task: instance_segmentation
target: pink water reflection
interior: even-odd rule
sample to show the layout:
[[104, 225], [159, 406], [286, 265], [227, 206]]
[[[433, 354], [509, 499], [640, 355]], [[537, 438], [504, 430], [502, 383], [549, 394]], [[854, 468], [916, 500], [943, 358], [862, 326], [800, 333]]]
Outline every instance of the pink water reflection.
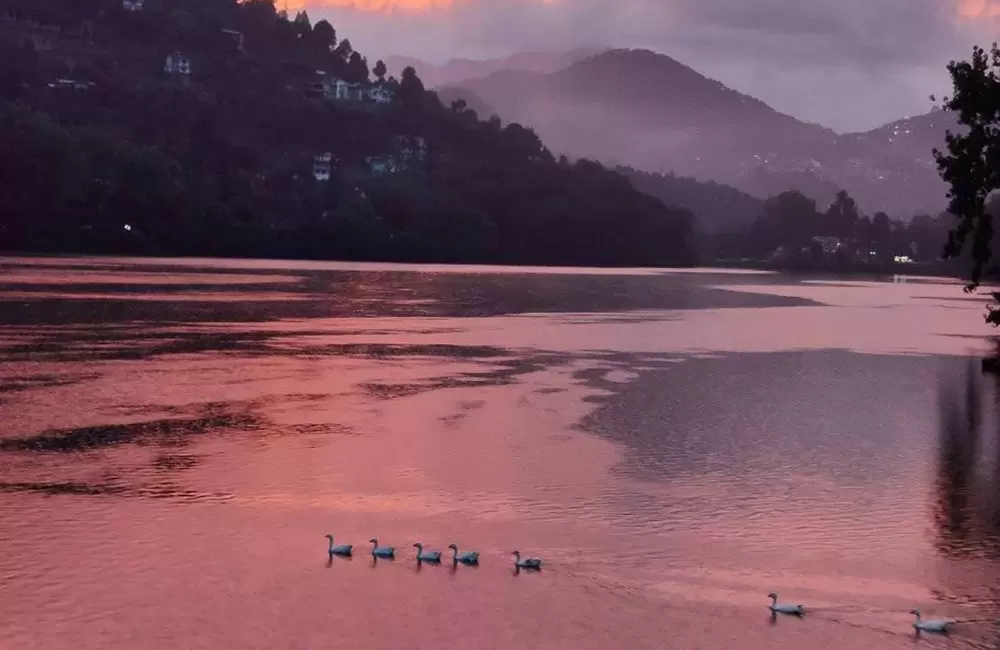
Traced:
[[[935, 442], [933, 400], [938, 360], [874, 355], [967, 354], [982, 346], [981, 302], [961, 302], [954, 286], [869, 284], [858, 286], [723, 285], [727, 290], [807, 297], [826, 306], [528, 314], [487, 317], [364, 316], [102, 325], [119, 336], [89, 342], [62, 328], [3, 328], [10, 345], [38, 345], [0, 370], [5, 383], [34, 378], [35, 383], [3, 394], [0, 413], [3, 440], [94, 426], [119, 442], [77, 451], [0, 451], [4, 526], [0, 527], [0, 646], [16, 648], [106, 647], [585, 648], [724, 648], [913, 647], [905, 611], [913, 607], [958, 617], [997, 610], [988, 588], [999, 578], [996, 561], [981, 551], [947, 559], [936, 551], [933, 522]], [[440, 549], [453, 541], [484, 554], [479, 569], [428, 567], [416, 571], [409, 544], [419, 540]], [[372, 565], [364, 555], [327, 565], [323, 534], [364, 547], [371, 535], [407, 550], [400, 560]], [[193, 347], [128, 358], [139, 343], [259, 336], [242, 346]], [[772, 590], [819, 608], [806, 620], [768, 621], [765, 594]], [[511, 575], [508, 552], [515, 547], [546, 559], [542, 574]], [[980, 622], [951, 642], [958, 647], [991, 647], [993, 628]], [[73, 344], [52, 352], [40, 344], [63, 337]]]

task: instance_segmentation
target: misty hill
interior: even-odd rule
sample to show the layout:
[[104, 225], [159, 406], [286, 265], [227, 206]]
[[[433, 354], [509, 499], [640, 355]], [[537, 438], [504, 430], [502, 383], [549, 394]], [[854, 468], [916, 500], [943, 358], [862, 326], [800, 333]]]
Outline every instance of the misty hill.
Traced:
[[644, 193], [659, 199], [666, 205], [680, 207], [698, 215], [698, 229], [703, 232], [734, 232], [747, 231], [762, 212], [765, 201], [731, 187], [711, 182], [703, 182], [670, 174], [651, 173], [620, 166], [616, 171], [629, 179], [635, 188]]
[[612, 50], [584, 59], [553, 73], [508, 70], [462, 82], [461, 87], [486, 101], [502, 118], [533, 126], [553, 150], [574, 157], [589, 157], [611, 164], [660, 171], [727, 184], [762, 198], [793, 188], [824, 204], [831, 202], [839, 189], [845, 189], [870, 211], [883, 210], [901, 216], [944, 208], [945, 189], [935, 170], [929, 149], [943, 143], [944, 118], [934, 114], [888, 125], [867, 134], [839, 135], [829, 129], [782, 114], [761, 101], [731, 89], [664, 55], [644, 50]]
[[921, 188], [921, 184], [929, 184], [934, 191], [944, 191], [944, 186], [938, 177], [936, 165], [932, 152], [934, 148], [945, 149], [945, 136], [947, 131], [959, 132], [961, 128], [955, 115], [944, 110], [936, 109], [926, 114], [905, 118], [882, 126], [867, 132], [847, 134], [838, 139], [839, 151], [855, 169], [864, 169], [869, 176], [879, 177], [896, 191], [926, 193], [928, 188]]
[[416, 58], [397, 55], [384, 59], [391, 74], [398, 76], [401, 70], [408, 66], [415, 67], [426, 86], [435, 88], [446, 85], [457, 84], [468, 79], [478, 79], [500, 71], [520, 71], [542, 73], [552, 73], [570, 66], [576, 62], [595, 55], [608, 49], [594, 46], [586, 46], [563, 52], [524, 52], [505, 57], [481, 60], [462, 58], [455, 58], [439, 66]]

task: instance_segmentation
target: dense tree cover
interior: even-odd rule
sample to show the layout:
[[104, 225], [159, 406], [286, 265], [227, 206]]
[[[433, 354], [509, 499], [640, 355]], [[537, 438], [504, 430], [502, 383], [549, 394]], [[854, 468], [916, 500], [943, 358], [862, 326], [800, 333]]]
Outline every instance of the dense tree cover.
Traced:
[[[688, 209], [697, 215], [698, 246], [702, 259], [734, 259], [769, 260], [778, 266], [843, 271], [884, 271], [896, 266], [895, 257], [906, 257], [915, 262], [933, 264], [937, 272], [958, 272], [957, 264], [941, 262], [944, 243], [955, 220], [948, 212], [935, 216], [919, 214], [906, 221], [891, 218], [882, 211], [868, 217], [851, 196], [841, 190], [824, 210], [815, 201], [796, 191], [784, 192], [763, 200], [724, 185], [702, 182], [670, 174], [656, 174], [620, 167], [615, 170], [629, 178], [637, 189], [660, 199], [664, 204]], [[826, 238], [827, 250], [822, 249]]]
[[826, 268], [843, 270], [886, 269], [892, 266], [896, 257], [906, 257], [915, 262], [936, 263], [940, 260], [949, 229], [954, 222], [954, 217], [946, 212], [937, 216], [917, 215], [907, 222], [892, 219], [882, 211], [868, 217], [846, 192], [840, 191], [833, 202], [823, 210], [811, 199], [796, 191], [789, 191], [771, 197], [763, 202], [757, 217], [749, 227], [735, 233], [724, 243], [723, 257], [770, 258], [773, 262], [808, 268]]
[[[996, 234], [992, 219], [997, 213], [997, 192], [1000, 188], [1000, 48], [995, 42], [990, 51], [975, 46], [970, 61], [953, 61], [948, 66], [953, 85], [953, 95], [944, 101], [944, 108], [957, 114], [959, 124], [965, 127], [962, 133], [948, 133], [946, 151], [934, 151], [941, 177], [950, 185], [949, 211], [958, 217], [958, 223], [949, 235], [946, 252], [949, 257], [959, 257], [966, 253], [972, 262], [969, 290], [975, 289], [987, 272], [996, 246]], [[987, 321], [994, 325], [1000, 325], [1000, 308], [992, 306], [987, 315]], [[1000, 304], [1000, 294], [995, 293], [994, 297]]]
[[[313, 25], [305, 11], [290, 19], [275, 10], [272, 0], [148, 0], [142, 12], [124, 11], [119, 0], [12, 0], [14, 15], [65, 25], [52, 51], [36, 52], [0, 35], [0, 95], [0, 169], [0, 245], [7, 249], [170, 254], [280, 256], [425, 261], [473, 261], [554, 264], [670, 265], [691, 263], [692, 215], [636, 191], [626, 179], [593, 162], [556, 160], [529, 128], [485, 120], [463, 106], [446, 107], [426, 89], [413, 68], [385, 81], [397, 98], [390, 107], [347, 105], [321, 100], [308, 92], [320, 75], [370, 84], [369, 62], [325, 20]], [[397, 173], [375, 174], [366, 159], [401, 152], [398, 137], [426, 142], [427, 155]], [[177, 50], [192, 61], [190, 82], [164, 73], [164, 58]], [[96, 47], [81, 50], [67, 34], [81, 19], [90, 21]], [[312, 173], [314, 156], [326, 152], [334, 154], [332, 181], [318, 183]], [[59, 77], [94, 84], [61, 87]], [[380, 61], [373, 70], [379, 80], [387, 74]]]

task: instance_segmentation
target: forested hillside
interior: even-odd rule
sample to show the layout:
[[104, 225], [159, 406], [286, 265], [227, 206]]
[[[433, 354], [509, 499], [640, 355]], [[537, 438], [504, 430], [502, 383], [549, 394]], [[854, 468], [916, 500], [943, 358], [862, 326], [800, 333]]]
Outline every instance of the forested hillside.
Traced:
[[556, 160], [531, 129], [482, 120], [464, 105], [444, 106], [410, 67], [397, 79], [387, 77], [384, 63], [370, 61], [326, 20], [313, 24], [305, 13], [289, 18], [265, 0], [11, 0], [0, 24], [0, 236], [5, 250], [314, 257], [323, 258], [607, 265], [674, 265], [691, 263], [692, 214], [635, 191], [627, 179], [592, 162]]

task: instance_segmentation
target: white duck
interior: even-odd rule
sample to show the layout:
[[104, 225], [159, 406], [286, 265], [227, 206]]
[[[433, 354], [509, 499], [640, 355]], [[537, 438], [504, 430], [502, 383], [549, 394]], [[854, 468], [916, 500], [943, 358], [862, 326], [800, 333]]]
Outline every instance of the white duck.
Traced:
[[922, 631], [929, 632], [947, 634], [949, 625], [953, 625], [954, 621], [946, 620], [923, 620], [919, 610], [914, 609], [909, 612], [917, 617], [913, 625], [918, 632]]
[[460, 553], [456, 544], [451, 544], [447, 547], [453, 551], [453, 563], [457, 564], [458, 562], [468, 565], [478, 564], [479, 557], [479, 553], [474, 551]]
[[372, 555], [377, 558], [394, 558], [395, 554], [395, 547], [382, 547], [378, 545], [378, 538], [373, 538], [368, 541], [373, 544]]
[[329, 534], [325, 537], [329, 540], [329, 555], [346, 556], [351, 556], [353, 545], [335, 545], [333, 536]]
[[800, 616], [805, 615], [805, 609], [803, 605], [797, 604], [781, 604], [777, 603], [778, 597], [776, 593], [771, 593], [767, 595], [772, 601], [770, 609], [773, 613], [777, 613]]
[[418, 562], [425, 562], [436, 563], [440, 562], [442, 553], [439, 551], [424, 551], [422, 543], [416, 543], [412, 545], [417, 549], [417, 558]]
[[542, 561], [537, 558], [526, 558], [522, 559], [519, 550], [515, 550], [511, 552], [515, 559], [515, 567], [522, 569], [530, 569], [537, 570], [541, 568]]

